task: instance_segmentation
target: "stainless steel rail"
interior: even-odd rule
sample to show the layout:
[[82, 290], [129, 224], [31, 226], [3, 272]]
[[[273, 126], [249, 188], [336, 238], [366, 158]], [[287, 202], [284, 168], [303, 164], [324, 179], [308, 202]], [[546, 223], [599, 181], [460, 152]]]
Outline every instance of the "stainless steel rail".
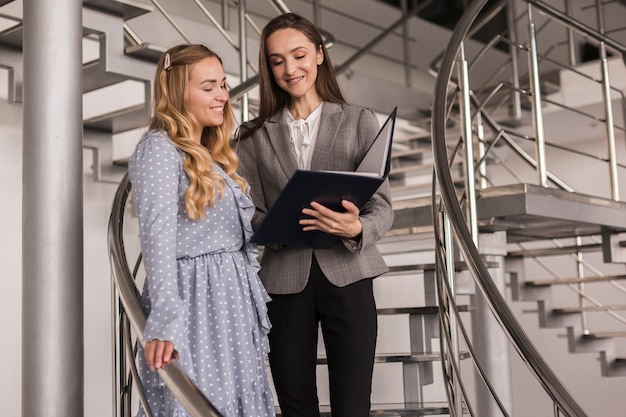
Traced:
[[[457, 200], [457, 195], [448, 165], [446, 142], [446, 126], [450, 83], [455, 61], [460, 48], [478, 15], [488, 0], [476, 0], [470, 4], [458, 23], [452, 35], [442, 59], [435, 87], [432, 127], [436, 175], [444, 210], [449, 218], [456, 242], [478, 287], [494, 316], [516, 350], [555, 405], [555, 410], [571, 417], [582, 417], [587, 415], [562, 384], [539, 353], [515, 317], [503, 296], [495, 285], [474, 241]], [[439, 268], [444, 271], [454, 266], [441, 264], [442, 260], [438, 257]], [[437, 197], [433, 194], [433, 207], [437, 202]]]
[[[123, 238], [124, 232], [124, 215], [126, 204], [131, 190], [131, 186], [126, 174], [121, 181], [114, 198], [112, 210], [108, 226], [108, 236], [109, 258], [112, 271], [112, 278], [120, 298], [124, 310], [137, 337], [141, 342], [146, 319], [137, 296], [137, 290], [127, 260]], [[160, 376], [165, 382], [169, 388], [189, 413], [194, 417], [223, 417], [220, 413], [200, 391], [182, 370], [175, 360], [158, 371]], [[128, 358], [129, 361], [135, 358]]]

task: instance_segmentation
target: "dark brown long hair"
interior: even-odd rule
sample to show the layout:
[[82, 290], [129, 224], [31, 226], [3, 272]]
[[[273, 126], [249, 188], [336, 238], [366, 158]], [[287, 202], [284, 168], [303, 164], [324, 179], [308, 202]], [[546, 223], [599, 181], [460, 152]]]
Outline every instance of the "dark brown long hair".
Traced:
[[322, 36], [313, 23], [301, 16], [293, 13], [287, 13], [278, 16], [271, 20], [264, 28], [260, 37], [259, 60], [259, 90], [260, 100], [258, 117], [252, 127], [243, 131], [243, 137], [247, 137], [263, 125], [268, 118], [280, 109], [288, 105], [291, 99], [290, 95], [279, 86], [274, 78], [270, 65], [266, 46], [268, 38], [277, 31], [290, 28], [300, 31], [304, 35], [314, 44], [316, 48], [320, 48], [323, 54], [323, 63], [319, 65], [315, 85], [316, 90], [323, 101], [343, 104], [347, 103], [341, 91], [327, 50], [324, 44]]

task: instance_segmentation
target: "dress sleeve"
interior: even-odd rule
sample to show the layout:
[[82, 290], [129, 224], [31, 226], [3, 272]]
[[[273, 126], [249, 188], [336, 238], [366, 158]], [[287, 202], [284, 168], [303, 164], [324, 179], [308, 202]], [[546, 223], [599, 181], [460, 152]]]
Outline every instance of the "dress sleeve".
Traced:
[[139, 221], [140, 240], [146, 276], [147, 297], [149, 302], [149, 312], [143, 336], [144, 342], [155, 339], [171, 341], [179, 352], [186, 339], [186, 318], [184, 302], [180, 295], [177, 270], [176, 253], [179, 178], [182, 164], [182, 160], [175, 147], [163, 136], [148, 133], [138, 145], [129, 163], [129, 175], [132, 186], [133, 197]]
[[[355, 239], [344, 238], [343, 242], [346, 248], [352, 252], [359, 252], [368, 247], [376, 244], [388, 231], [392, 226], [394, 215], [392, 208], [389, 180], [385, 179], [383, 183], [362, 209], [360, 215], [363, 230], [361, 235]], [[365, 152], [374, 138], [379, 129], [378, 119], [373, 111], [369, 109], [362, 109], [359, 119], [357, 128], [359, 144], [359, 148]]]
[[[255, 206], [255, 213], [252, 219], [252, 227], [256, 230], [267, 212], [267, 206], [265, 203], [265, 194], [263, 190], [261, 178], [257, 164], [257, 155], [254, 149], [254, 140], [261, 140], [257, 137], [259, 130], [251, 136], [244, 138], [238, 138], [233, 146], [239, 158], [238, 174], [245, 178], [250, 187], [250, 194]], [[241, 126], [240, 129], [245, 130], [247, 126]]]

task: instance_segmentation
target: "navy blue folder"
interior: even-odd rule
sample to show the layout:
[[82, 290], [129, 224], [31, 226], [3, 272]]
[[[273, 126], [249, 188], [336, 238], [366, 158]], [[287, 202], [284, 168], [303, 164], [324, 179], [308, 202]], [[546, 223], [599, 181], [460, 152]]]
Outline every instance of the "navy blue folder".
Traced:
[[303, 216], [302, 209], [309, 206], [313, 200], [335, 211], [344, 211], [340, 201], [345, 199], [352, 201], [360, 210], [364, 206], [388, 176], [391, 165], [391, 151], [397, 108], [394, 109], [382, 126], [372, 144], [355, 172], [308, 170], [297, 170], [286, 185], [279, 196], [266, 215], [252, 238], [252, 242], [265, 245], [323, 248], [330, 248], [339, 241], [338, 236], [319, 231], [303, 231], [299, 221]]

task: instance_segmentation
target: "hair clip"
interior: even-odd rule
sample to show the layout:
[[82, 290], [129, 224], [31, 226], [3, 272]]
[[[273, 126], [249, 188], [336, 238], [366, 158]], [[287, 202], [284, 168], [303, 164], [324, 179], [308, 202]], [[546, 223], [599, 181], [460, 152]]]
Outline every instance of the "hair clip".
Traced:
[[172, 68], [170, 54], [168, 53], [166, 53], [164, 63], [164, 69], [169, 72]]

